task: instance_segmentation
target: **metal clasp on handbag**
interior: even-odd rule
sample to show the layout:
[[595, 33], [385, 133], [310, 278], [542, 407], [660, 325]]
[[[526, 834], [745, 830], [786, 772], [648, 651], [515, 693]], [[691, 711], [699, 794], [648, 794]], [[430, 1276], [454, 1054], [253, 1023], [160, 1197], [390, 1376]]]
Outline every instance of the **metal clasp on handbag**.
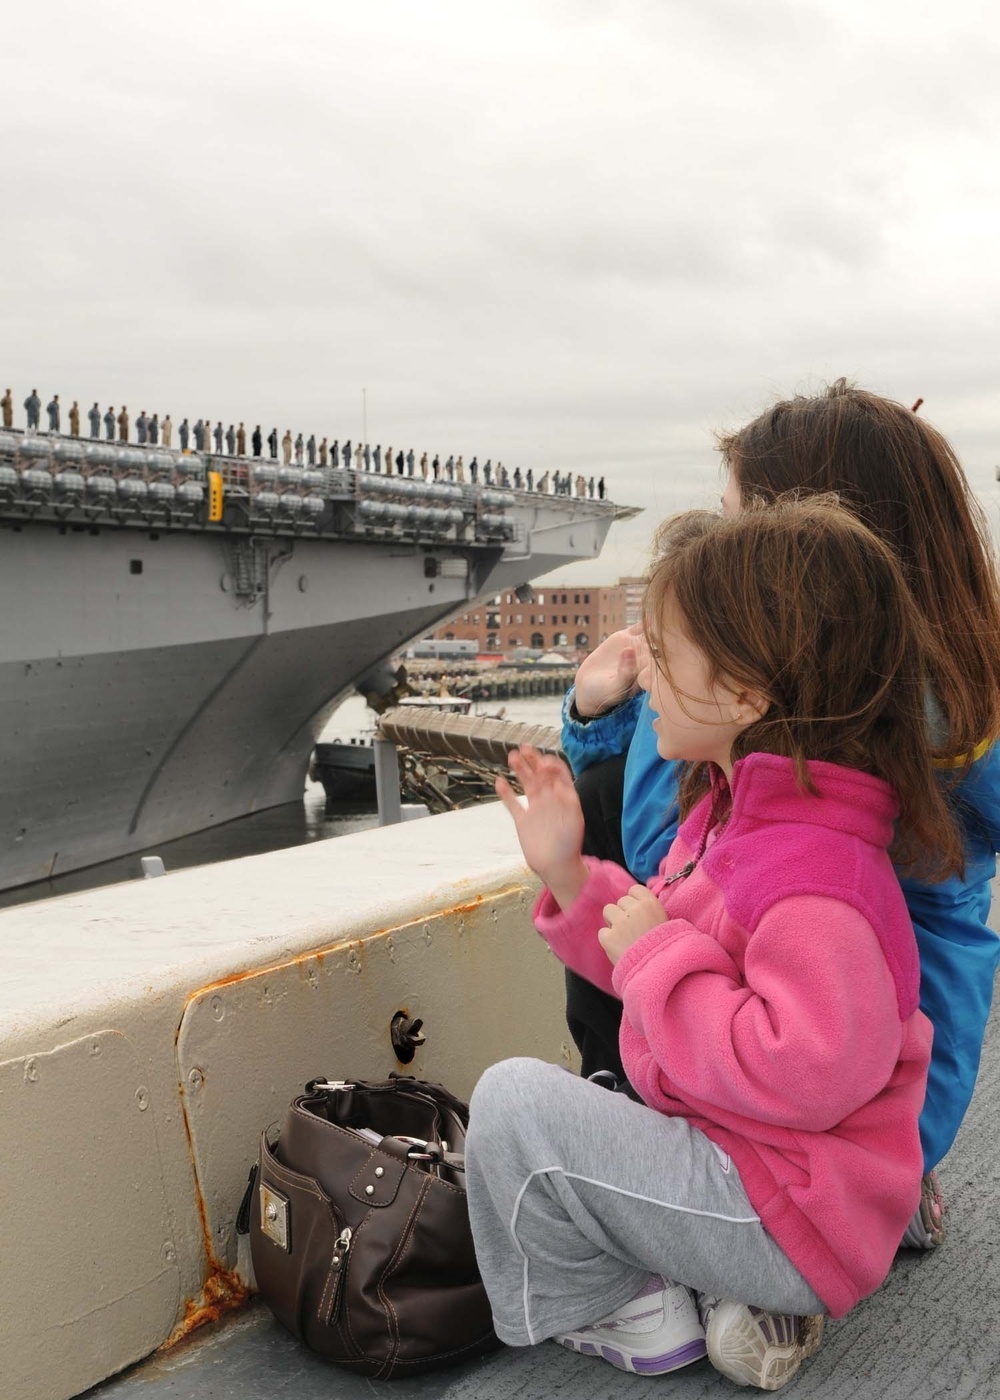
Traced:
[[419, 1161], [439, 1162], [442, 1157], [442, 1149], [441, 1144], [406, 1135], [397, 1135], [399, 1141], [411, 1144], [407, 1154], [408, 1160]]
[[327, 1091], [353, 1090], [357, 1086], [353, 1083], [342, 1081], [331, 1081], [323, 1079], [312, 1079], [306, 1085], [306, 1092], [311, 1093], [318, 1090]]

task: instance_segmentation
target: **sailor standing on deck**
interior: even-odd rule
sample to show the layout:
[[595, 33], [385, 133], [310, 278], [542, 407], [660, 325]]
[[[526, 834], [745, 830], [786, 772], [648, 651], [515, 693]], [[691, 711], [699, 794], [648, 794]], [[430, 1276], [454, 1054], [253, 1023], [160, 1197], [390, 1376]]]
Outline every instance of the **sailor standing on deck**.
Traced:
[[206, 433], [204, 420], [200, 417], [193, 427], [193, 433], [196, 451], [202, 452], [206, 445]]
[[158, 445], [160, 432], [160, 426], [158, 414], [154, 413], [149, 420], [148, 431], [148, 435], [149, 443], [154, 446]]
[[319, 445], [319, 463], [322, 468], [328, 466], [328, 443], [325, 435]]
[[428, 477], [428, 455], [426, 451], [424, 451], [421, 456], [420, 461], [421, 476], [426, 481]]
[[352, 451], [350, 440], [347, 440], [342, 448], [342, 457], [344, 469], [350, 467]]
[[465, 472], [463, 456], [461, 453], [456, 460], [456, 480], [460, 483], [465, 483]]
[[145, 445], [147, 441], [148, 419], [145, 410], [143, 409], [136, 421], [137, 441], [138, 445]]
[[27, 416], [27, 431], [37, 430], [39, 426], [41, 401], [35, 388], [24, 402], [24, 406]]
[[363, 444], [359, 441], [356, 446], [355, 451], [355, 469], [359, 474], [362, 470], [363, 458]]
[[262, 453], [262, 448], [263, 440], [259, 423], [255, 428], [252, 435], [252, 449], [254, 458], [260, 458]]
[[109, 408], [103, 419], [106, 435], [106, 440], [110, 441], [114, 440], [116, 419], [113, 406], [109, 406]]
[[74, 400], [69, 411], [68, 417], [70, 434], [78, 437], [80, 434], [80, 414], [78, 401]]
[[364, 451], [363, 455], [364, 459], [364, 470], [369, 473], [371, 469], [371, 454], [369, 445], [366, 441], [364, 445]]
[[13, 425], [13, 405], [11, 388], [7, 388], [0, 402], [0, 408], [2, 408], [2, 419], [4, 428], [9, 430]]
[[189, 418], [185, 417], [179, 427], [179, 440], [181, 451], [188, 452], [191, 431], [188, 419]]
[[129, 437], [129, 417], [126, 404], [122, 408], [118, 416], [117, 422], [119, 437], [120, 441], [127, 442]]
[[172, 444], [172, 422], [169, 412], [164, 418], [162, 425], [162, 438], [163, 444], [166, 448], [170, 448]]
[[246, 430], [242, 420], [238, 425], [236, 433], [236, 452], [238, 456], [243, 457], [246, 455]]
[[301, 430], [297, 435], [294, 443], [295, 459], [296, 463], [301, 465], [303, 461], [304, 442]]
[[236, 449], [236, 435], [234, 425], [230, 424], [226, 432], [226, 443], [227, 451], [229, 456], [234, 456]]
[[306, 445], [308, 463], [310, 467], [315, 466], [316, 462], [317, 446], [315, 435], [311, 433]]
[[98, 439], [100, 434], [101, 416], [98, 403], [96, 400], [88, 414], [88, 418], [90, 426], [90, 434], [91, 438]]
[[377, 473], [381, 473], [381, 448], [379, 443], [374, 447], [373, 455], [374, 471]]
[[224, 435], [221, 420], [217, 422], [214, 432], [215, 451], [217, 455], [222, 455], [223, 449], [223, 439]]
[[271, 459], [276, 461], [278, 456], [278, 436], [276, 427], [273, 427], [268, 437], [268, 444]]
[[288, 428], [282, 438], [282, 455], [283, 465], [289, 465], [291, 461], [293, 441], [290, 428]]
[[407, 474], [411, 479], [414, 475], [415, 456], [412, 447], [407, 452], [406, 456]]

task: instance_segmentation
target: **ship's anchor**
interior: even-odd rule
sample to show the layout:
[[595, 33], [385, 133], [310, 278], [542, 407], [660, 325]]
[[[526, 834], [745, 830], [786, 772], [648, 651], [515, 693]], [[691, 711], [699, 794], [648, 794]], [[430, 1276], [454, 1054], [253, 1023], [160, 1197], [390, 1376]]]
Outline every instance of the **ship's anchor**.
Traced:
[[422, 1029], [423, 1021], [418, 1018], [411, 1018], [406, 1011], [400, 1010], [392, 1018], [390, 1025], [391, 1041], [397, 1060], [405, 1065], [412, 1061], [417, 1050], [425, 1043], [426, 1037]]

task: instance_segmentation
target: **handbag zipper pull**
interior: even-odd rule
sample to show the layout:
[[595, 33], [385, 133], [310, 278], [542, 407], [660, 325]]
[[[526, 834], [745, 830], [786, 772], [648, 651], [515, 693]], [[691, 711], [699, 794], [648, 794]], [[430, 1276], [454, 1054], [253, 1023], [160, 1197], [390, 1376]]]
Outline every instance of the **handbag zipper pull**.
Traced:
[[333, 1286], [330, 1304], [325, 1320], [327, 1325], [331, 1325], [336, 1317], [343, 1288], [343, 1277], [346, 1272], [346, 1258], [352, 1241], [352, 1230], [346, 1226], [341, 1232], [335, 1243], [331, 1263], [331, 1275], [333, 1279]]

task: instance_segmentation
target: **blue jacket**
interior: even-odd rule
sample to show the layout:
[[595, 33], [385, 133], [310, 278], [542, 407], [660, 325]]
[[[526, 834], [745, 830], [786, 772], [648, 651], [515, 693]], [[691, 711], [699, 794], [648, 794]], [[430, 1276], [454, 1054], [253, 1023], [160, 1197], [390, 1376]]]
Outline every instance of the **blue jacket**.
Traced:
[[[1000, 952], [1000, 939], [988, 925], [996, 853], [1000, 848], [1000, 744], [994, 744], [968, 769], [958, 789], [958, 813], [965, 837], [966, 865], [964, 878], [953, 877], [934, 885], [903, 876], [901, 884], [916, 935], [921, 964], [921, 1007], [934, 1025], [934, 1035], [927, 1094], [919, 1125], [926, 1171], [930, 1171], [950, 1149], [973, 1094]], [[571, 718], [572, 689], [563, 704], [562, 746], [575, 773], [627, 749], [622, 822], [623, 848], [629, 870], [642, 883], [655, 874], [676, 833], [679, 822], [677, 787], [680, 764], [659, 758], [646, 693], [642, 692], [609, 713], [585, 724]]]

